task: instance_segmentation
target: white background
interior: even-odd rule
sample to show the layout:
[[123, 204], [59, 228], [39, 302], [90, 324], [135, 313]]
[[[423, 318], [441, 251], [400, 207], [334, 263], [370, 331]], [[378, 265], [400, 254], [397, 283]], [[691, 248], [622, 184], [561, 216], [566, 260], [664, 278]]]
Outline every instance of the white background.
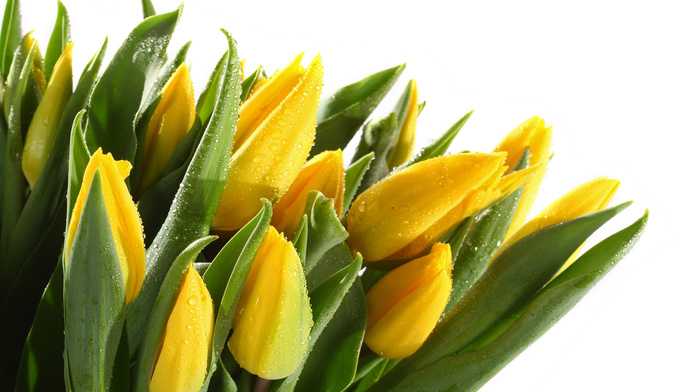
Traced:
[[[506, 133], [535, 113], [554, 125], [553, 158], [534, 213], [575, 185], [603, 174], [623, 181], [614, 203], [635, 199], [635, 205], [601, 230], [606, 236], [634, 221], [648, 207], [651, 215], [648, 228], [634, 251], [603, 279], [582, 302], [544, 336], [490, 381], [482, 391], [699, 391], [700, 346], [698, 312], [698, 222], [697, 149], [700, 107], [700, 14], [691, 2], [606, 1], [568, 2], [458, 2], [436, 1], [413, 2], [347, 1], [288, 1], [281, 4], [268, 3], [188, 0], [171, 46], [171, 53], [188, 40], [194, 40], [188, 58], [198, 95], [215, 63], [226, 48], [224, 38], [217, 28], [226, 27], [238, 41], [241, 57], [247, 59], [248, 73], [261, 63], [270, 72], [287, 64], [298, 52], [307, 52], [306, 63], [319, 51], [324, 59], [326, 93], [374, 72], [406, 62], [407, 66], [393, 93], [375, 114], [386, 114], [409, 78], [417, 79], [420, 99], [428, 102], [418, 122], [418, 145], [425, 145], [469, 110], [476, 109], [451, 150], [490, 151]], [[65, 1], [77, 42], [74, 49], [76, 75], [109, 34], [109, 57], [141, 17], [140, 1]], [[44, 51], [56, 14], [54, 1], [23, 1], [24, 31], [34, 29]], [[178, 1], [153, 1], [159, 13], [176, 9]]]

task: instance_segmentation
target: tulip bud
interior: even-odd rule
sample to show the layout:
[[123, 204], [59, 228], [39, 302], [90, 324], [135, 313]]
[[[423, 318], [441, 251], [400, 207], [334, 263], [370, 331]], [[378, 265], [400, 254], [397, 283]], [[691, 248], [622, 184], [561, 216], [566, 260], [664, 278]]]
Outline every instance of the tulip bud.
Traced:
[[340, 217], [342, 213], [344, 190], [344, 171], [342, 150], [325, 151], [315, 156], [303, 166], [299, 174], [283, 197], [274, 205], [271, 225], [287, 235], [293, 234], [301, 220], [305, 207], [308, 193], [313, 190], [320, 191], [325, 196], [334, 200], [336, 214]]
[[191, 263], [181, 285], [172, 311], [168, 319], [165, 331], [150, 383], [150, 392], [164, 391], [173, 392], [199, 391], [203, 384], [207, 371], [214, 325], [213, 301], [202, 279]]
[[419, 112], [418, 103], [417, 86], [415, 81], [411, 79], [410, 84], [411, 92], [408, 107], [405, 118], [403, 121], [399, 135], [395, 145], [387, 162], [389, 168], [393, 169], [404, 163], [413, 156], [415, 145], [415, 139], [416, 125]]
[[65, 256], [68, 259], [88, 192], [95, 172], [99, 169], [102, 180], [102, 192], [122, 271], [127, 304], [135, 299], [141, 288], [145, 272], [145, 247], [143, 237], [143, 230], [136, 206], [128, 190], [125, 181], [132, 167], [128, 161], [115, 161], [111, 154], [103, 154], [100, 147], [89, 160], [84, 173], [82, 183], [71, 217], [66, 237]]
[[320, 57], [316, 57], [305, 70], [301, 65], [301, 54], [287, 67], [274, 76], [241, 105], [238, 122], [233, 144], [233, 154], [231, 158], [228, 179], [212, 225], [213, 229], [219, 231], [231, 231], [239, 229], [261, 209], [261, 197], [277, 202], [293, 182], [307, 158], [315, 137], [316, 115], [319, 102], [323, 75]]
[[144, 146], [143, 166], [139, 187], [139, 194], [141, 194], [158, 180], [165, 166], [179, 144], [183, 140], [194, 123], [195, 117], [195, 101], [192, 81], [187, 66], [183, 63], [176, 70], [165, 85], [161, 93], [161, 98], [148, 125]]
[[67, 103], [72, 93], [72, 56], [73, 42], [67, 44], [62, 54], [58, 59], [45, 93], [36, 110], [28, 129], [22, 155], [22, 170], [29, 184], [33, 188], [39, 177], [53, 146], [62, 114]]
[[419, 349], [435, 327], [441, 316], [449, 299], [452, 286], [451, 273], [451, 250], [449, 245], [436, 243], [428, 255], [413, 260], [391, 271], [375, 284], [367, 295], [367, 322], [365, 340], [367, 346], [382, 357], [393, 359], [409, 357]]
[[494, 151], [496, 152], [503, 151], [507, 152], [506, 165], [510, 171], [516, 165], [526, 148], [529, 148], [529, 166], [541, 165], [525, 184], [522, 195], [510, 226], [505, 237], [506, 241], [524, 224], [528, 213], [533, 204], [544, 175], [550, 156], [550, 148], [552, 133], [552, 126], [545, 127], [545, 121], [536, 115], [523, 123], [504, 138]]
[[419, 255], [455, 224], [504, 197], [519, 188], [532, 172], [534, 168], [519, 171], [501, 178], [506, 169], [503, 165], [506, 158], [506, 153], [474, 154], [457, 154], [438, 157], [417, 163], [392, 174], [363, 193], [354, 201], [348, 213], [347, 222], [349, 236], [348, 243], [353, 250], [362, 254], [366, 262], [388, 259], [405, 259]]
[[313, 322], [311, 309], [302, 265], [294, 246], [270, 226], [258, 250], [240, 296], [233, 322], [233, 333], [227, 345], [242, 368], [265, 379], [279, 379], [288, 376], [300, 366], [306, 351]]
[[[552, 203], [535, 217], [523, 226], [499, 248], [492, 260], [511, 245], [526, 236], [543, 228], [582, 216], [591, 213], [605, 209], [619, 187], [620, 181], [602, 177], [600, 177], [580, 185], [559, 198]], [[562, 271], [574, 261], [578, 252], [575, 252], [562, 267]]]

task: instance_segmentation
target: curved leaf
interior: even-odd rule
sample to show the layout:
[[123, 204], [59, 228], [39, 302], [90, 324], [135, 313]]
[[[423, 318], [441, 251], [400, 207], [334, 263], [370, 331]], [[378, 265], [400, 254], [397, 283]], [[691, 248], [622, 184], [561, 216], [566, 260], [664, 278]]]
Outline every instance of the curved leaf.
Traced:
[[134, 128], [136, 116], [161, 67], [170, 38], [179, 19], [182, 6], [175, 11], [146, 19], [134, 28], [117, 52], [97, 83], [90, 99], [87, 115], [86, 141], [91, 152], [101, 146], [105, 152], [111, 152], [115, 159], [133, 161], [136, 149], [136, 139]]
[[343, 201], [343, 215], [344, 217], [356, 195], [361, 182], [370, 164], [374, 158], [374, 153], [371, 152], [366, 155], [356, 160], [346, 169], [345, 176], [345, 192]]
[[368, 169], [363, 177], [357, 193], [361, 194], [370, 187], [380, 181], [389, 174], [390, 169], [387, 163], [390, 151], [393, 147], [399, 134], [400, 130], [397, 124], [397, 117], [395, 112], [391, 112], [389, 115], [369, 121], [365, 126], [353, 160], [358, 160], [363, 156], [370, 152], [374, 152], [374, 158], [371, 162]]
[[50, 80], [51, 75], [56, 62], [64, 50], [65, 46], [70, 42], [70, 22], [66, 8], [60, 0], [57, 0], [58, 8], [56, 20], [52, 34], [47, 45], [46, 54], [44, 62], [46, 80]]
[[223, 30], [228, 42], [228, 48], [225, 72], [217, 83], [220, 87], [214, 111], [170, 208], [167, 218], [147, 252], [147, 268], [142, 290], [137, 298], [127, 308], [127, 325], [130, 343], [135, 346], [140, 342], [144, 327], [166, 272], [177, 255], [190, 243], [208, 234], [212, 220], [221, 197], [225, 183], [240, 99], [240, 64], [234, 42], [229, 33]]
[[321, 100], [317, 114], [317, 126], [315, 143], [310, 152], [310, 157], [326, 150], [344, 149], [353, 137], [391, 88], [404, 69], [405, 63], [396, 67], [375, 73], [359, 81], [339, 89], [326, 98]]
[[3, 76], [7, 77], [12, 62], [13, 54], [20, 42], [21, 38], [21, 25], [20, 4], [19, 0], [7, 0], [6, 2], [1, 34], [0, 35], [0, 43], [1, 47], [0, 56], [0, 70]]

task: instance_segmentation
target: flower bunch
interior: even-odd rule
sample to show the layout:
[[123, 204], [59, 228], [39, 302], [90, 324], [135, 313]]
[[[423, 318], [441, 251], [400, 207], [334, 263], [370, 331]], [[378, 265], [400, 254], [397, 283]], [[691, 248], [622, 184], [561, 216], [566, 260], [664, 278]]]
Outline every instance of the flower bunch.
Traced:
[[[144, 17], [107, 63], [104, 43], [80, 74], [74, 71], [68, 12], [60, 2], [55, 28], [43, 55], [31, 33], [22, 36], [18, 0], [7, 0], [1, 35], [0, 70], [3, 86], [0, 126], [0, 310], [0, 390], [227, 391], [233, 390], [290, 391], [476, 390], [560, 318], [635, 244], [647, 221], [647, 215], [580, 254], [586, 238], [630, 204], [608, 207], [620, 182], [602, 177], [579, 185], [528, 221], [529, 213], [551, 157], [552, 127], [539, 117], [530, 118], [508, 134], [492, 152], [446, 152], [471, 112], [416, 154], [414, 142], [422, 107], [416, 82], [410, 80], [390, 114], [370, 117], [405, 69], [403, 65], [383, 70], [329, 94], [323, 90], [324, 71], [320, 55], [305, 63], [302, 54], [270, 75], [261, 67], [244, 76], [234, 39], [222, 29], [227, 48], [197, 98], [186, 63], [189, 43], [167, 56], [166, 50], [183, 8], [157, 16], [150, 1], [143, 1]], [[348, 145], [359, 131], [359, 145]]]

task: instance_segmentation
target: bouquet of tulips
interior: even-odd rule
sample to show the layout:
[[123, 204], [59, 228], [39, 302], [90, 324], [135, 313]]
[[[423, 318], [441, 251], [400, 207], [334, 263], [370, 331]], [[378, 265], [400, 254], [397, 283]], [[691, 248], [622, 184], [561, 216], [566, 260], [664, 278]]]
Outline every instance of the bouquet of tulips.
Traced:
[[[404, 65], [378, 72], [329, 94], [322, 94], [324, 70], [319, 55], [304, 66], [301, 55], [269, 76], [261, 67], [244, 76], [235, 41], [222, 29], [227, 48], [197, 100], [185, 61], [189, 43], [170, 56], [165, 52], [182, 10], [156, 15], [151, 1], [142, 1], [144, 17], [107, 63], [103, 44], [75, 80], [69, 18], [60, 0], [56, 24], [44, 54], [30, 32], [22, 36], [18, 0], [7, 0], [0, 39], [0, 71], [3, 89], [0, 122], [0, 390], [52, 390], [85, 391], [439, 391], [476, 390], [572, 308], [633, 246], [646, 225], [647, 215], [578, 255], [587, 237], [630, 204], [607, 207], [620, 183], [602, 176], [576, 187], [531, 219], [526, 219], [551, 157], [552, 127], [536, 116], [523, 122], [490, 153], [447, 153], [448, 147], [472, 113], [468, 113], [426, 147], [414, 154], [415, 125], [422, 108], [414, 80], [408, 83], [391, 113], [369, 119], [404, 69]], [[357, 132], [362, 133], [358, 146], [347, 147]]]

